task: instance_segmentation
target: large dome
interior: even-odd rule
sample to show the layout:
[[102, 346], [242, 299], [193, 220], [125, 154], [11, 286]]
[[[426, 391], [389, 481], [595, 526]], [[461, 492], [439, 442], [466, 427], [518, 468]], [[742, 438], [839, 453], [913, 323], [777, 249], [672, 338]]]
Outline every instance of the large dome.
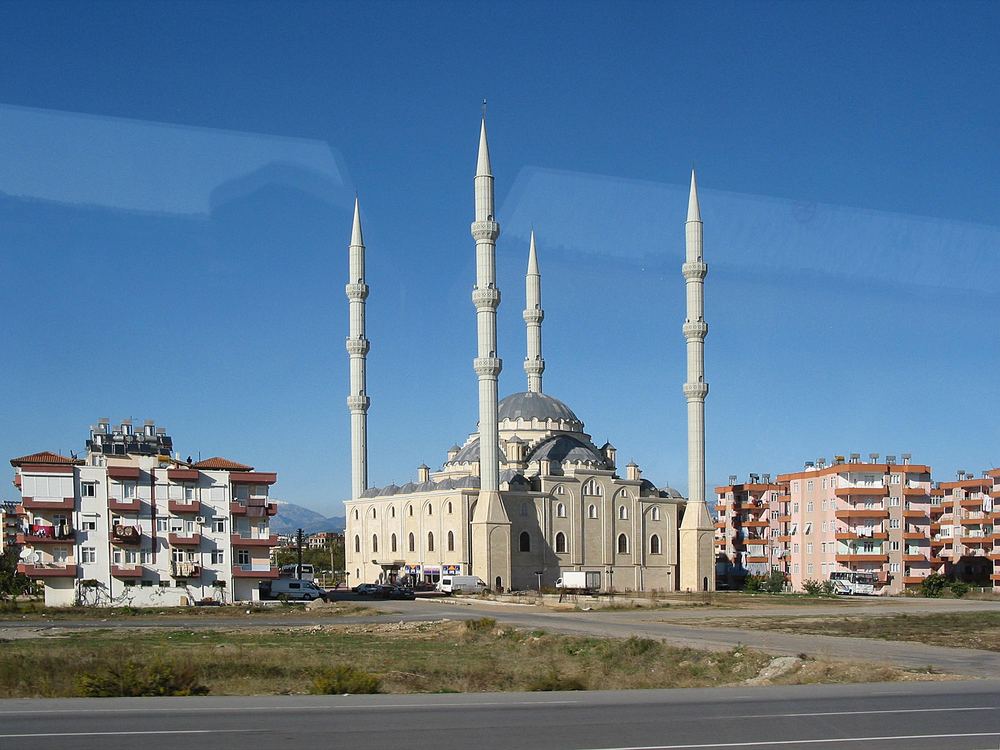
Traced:
[[529, 420], [536, 418], [543, 421], [548, 420], [562, 420], [580, 423], [580, 421], [573, 411], [565, 404], [557, 399], [542, 393], [532, 392], [522, 392], [509, 395], [500, 401], [498, 405], [498, 421], [522, 419]]

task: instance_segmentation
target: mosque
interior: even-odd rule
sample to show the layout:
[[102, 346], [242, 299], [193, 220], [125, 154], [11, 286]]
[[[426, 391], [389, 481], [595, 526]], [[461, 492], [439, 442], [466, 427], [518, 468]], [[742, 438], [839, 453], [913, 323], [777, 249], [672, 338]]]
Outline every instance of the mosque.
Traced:
[[682, 268], [686, 282], [687, 318], [682, 328], [687, 344], [687, 381], [683, 387], [688, 406], [689, 497], [646, 480], [634, 462], [620, 470], [614, 445], [596, 446], [579, 417], [565, 403], [543, 392], [541, 277], [533, 232], [527, 261], [525, 322], [527, 331], [526, 390], [498, 399], [497, 384], [503, 361], [497, 356], [496, 313], [500, 297], [496, 284], [495, 246], [500, 229], [494, 213], [493, 177], [484, 118], [481, 126], [475, 185], [475, 219], [470, 227], [476, 243], [477, 277], [472, 295], [477, 317], [477, 353], [473, 365], [479, 381], [479, 427], [462, 444], [449, 448], [439, 471], [421, 465], [413, 482], [374, 489], [367, 484], [367, 416], [365, 306], [368, 290], [365, 275], [365, 249], [357, 201], [349, 250], [349, 334], [352, 495], [346, 506], [345, 552], [348, 584], [402, 579], [436, 582], [444, 574], [477, 575], [497, 591], [552, 587], [565, 571], [600, 572], [603, 591], [714, 590], [714, 523], [705, 504], [704, 403], [709, 388], [704, 381], [704, 336], [703, 289], [707, 267], [702, 258], [702, 224], [693, 172], [686, 226], [686, 261]]

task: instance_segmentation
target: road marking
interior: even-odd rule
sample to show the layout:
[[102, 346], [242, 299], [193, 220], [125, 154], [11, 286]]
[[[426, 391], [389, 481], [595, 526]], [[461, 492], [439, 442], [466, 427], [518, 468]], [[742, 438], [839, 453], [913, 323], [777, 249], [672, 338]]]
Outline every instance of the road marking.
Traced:
[[46, 733], [14, 734], [0, 734], [0, 739], [29, 738], [83, 737], [94, 736], [126, 736], [149, 735], [174, 735], [197, 734], [236, 733], [260, 732], [267, 730], [247, 729], [206, 729], [204, 730], [158, 730], [136, 731], [88, 732]]
[[107, 708], [71, 707], [54, 709], [2, 710], [0, 715], [71, 714], [176, 712], [174, 713], [269, 711], [298, 711], [371, 710], [417, 708], [472, 708], [488, 706], [537, 706], [570, 705], [581, 703], [581, 700], [559, 700], [555, 701], [525, 701], [507, 702], [503, 701], [447, 703], [411, 703], [364, 705], [306, 705], [302, 706], [286, 705], [269, 706], [193, 707]]
[[606, 748], [592, 748], [587, 750], [692, 750], [704, 748], [726, 748], [765, 747], [785, 745], [830, 743], [847, 743], [870, 742], [889, 740], [902, 740], [989, 737], [1000, 737], [1000, 732], [992, 733], [974, 733], [952, 734], [875, 736], [871, 737], [807, 739], [791, 740], [757, 741], [751, 742], [690, 744], [676, 745], [643, 745], [626, 747]]
[[785, 718], [858, 715], [891, 714], [912, 713], [974, 711], [988, 710], [992, 711], [999, 710], [993, 706], [987, 707], [929, 708], [875, 710], [857, 711], [825, 712], [745, 715], [738, 716], [720, 717], [734, 719], [761, 718]]

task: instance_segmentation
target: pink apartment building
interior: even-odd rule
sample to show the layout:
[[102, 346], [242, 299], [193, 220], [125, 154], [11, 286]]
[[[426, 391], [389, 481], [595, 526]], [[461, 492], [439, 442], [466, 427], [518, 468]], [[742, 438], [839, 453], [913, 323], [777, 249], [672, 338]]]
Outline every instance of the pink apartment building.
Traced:
[[943, 482], [934, 490], [931, 511], [932, 519], [930, 544], [941, 572], [977, 586], [992, 586], [1000, 588], [1000, 515], [993, 503], [1000, 498], [1000, 468], [982, 472], [981, 478], [959, 470], [957, 481]]
[[746, 483], [738, 484], [735, 475], [729, 477], [729, 484], [715, 488], [717, 519], [715, 526], [716, 564], [716, 581], [720, 588], [739, 588], [747, 575], [768, 575], [774, 568], [788, 574], [788, 525], [789, 521], [787, 487], [772, 480], [769, 474], [750, 474]]

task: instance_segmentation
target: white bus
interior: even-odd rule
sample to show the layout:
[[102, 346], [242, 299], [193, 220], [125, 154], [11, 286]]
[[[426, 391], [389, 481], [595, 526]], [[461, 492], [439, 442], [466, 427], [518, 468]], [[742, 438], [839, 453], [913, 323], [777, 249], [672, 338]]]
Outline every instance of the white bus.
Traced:
[[843, 595], [875, 595], [878, 582], [878, 577], [876, 573], [871, 571], [835, 571], [830, 573], [829, 579], [833, 583], [835, 593]]
[[303, 563], [301, 566], [301, 572], [297, 571], [298, 566], [295, 564], [289, 564], [281, 566], [279, 573], [280, 577], [285, 578], [291, 578], [306, 581], [315, 581], [315, 576], [314, 565]]

